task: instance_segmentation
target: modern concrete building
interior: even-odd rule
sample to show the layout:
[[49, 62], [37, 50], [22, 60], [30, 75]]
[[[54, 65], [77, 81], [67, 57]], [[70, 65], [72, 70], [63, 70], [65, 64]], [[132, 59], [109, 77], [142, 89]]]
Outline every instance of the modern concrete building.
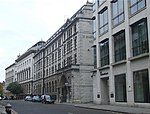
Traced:
[[150, 29], [150, 0], [96, 0], [94, 4], [93, 15], [93, 19], [96, 19], [93, 21], [94, 27], [93, 31], [95, 38], [94, 42], [93, 47], [95, 51], [94, 55], [95, 59], [95, 70], [93, 70], [93, 80], [94, 102], [98, 104], [111, 104], [135, 106], [143, 106], [150, 107], [150, 74], [149, 76], [150, 68], [150, 59], [149, 55], [150, 45]]
[[40, 41], [34, 45], [26, 51], [26, 52], [19, 56], [18, 57], [15, 62], [16, 68], [15, 74], [17, 78], [17, 80], [22, 87], [23, 89], [23, 96], [26, 95], [31, 95], [33, 92], [33, 87], [32, 89], [33, 85], [33, 57], [38, 50], [42, 47], [45, 42], [44, 41]]
[[91, 102], [93, 99], [93, 87], [91, 75], [92, 75], [91, 69], [93, 69], [93, 49], [91, 48], [93, 43], [92, 26], [92, 3], [87, 2], [83, 7], [82, 7], [69, 19], [47, 40], [45, 45], [34, 57], [34, 86], [35, 94], [48, 94], [50, 95], [59, 102]]

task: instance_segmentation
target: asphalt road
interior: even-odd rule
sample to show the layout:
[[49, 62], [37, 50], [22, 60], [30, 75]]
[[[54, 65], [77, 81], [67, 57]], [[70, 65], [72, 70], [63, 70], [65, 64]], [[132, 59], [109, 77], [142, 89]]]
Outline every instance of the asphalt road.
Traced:
[[11, 101], [5, 100], [7, 101], [1, 101], [5, 104], [10, 103], [15, 111], [19, 113], [17, 114], [114, 114], [116, 113], [106, 111], [98, 110], [89, 109], [76, 107], [72, 105], [56, 104], [45, 104], [32, 102], [20, 100], [9, 100]]

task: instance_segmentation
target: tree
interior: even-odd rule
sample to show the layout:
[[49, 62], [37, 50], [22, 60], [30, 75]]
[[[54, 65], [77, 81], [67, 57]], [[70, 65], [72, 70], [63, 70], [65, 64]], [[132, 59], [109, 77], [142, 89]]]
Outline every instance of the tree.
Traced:
[[3, 86], [1, 82], [0, 84], [0, 96], [4, 95], [3, 94]]
[[23, 90], [21, 86], [21, 84], [20, 86], [18, 82], [13, 82], [9, 84], [6, 89], [12, 93], [13, 94], [17, 95], [23, 92]]

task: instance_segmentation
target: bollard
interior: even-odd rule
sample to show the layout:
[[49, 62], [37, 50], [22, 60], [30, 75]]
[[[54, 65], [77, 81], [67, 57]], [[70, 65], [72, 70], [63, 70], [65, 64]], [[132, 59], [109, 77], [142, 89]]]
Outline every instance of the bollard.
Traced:
[[7, 114], [11, 114], [11, 108], [12, 108], [11, 104], [8, 103], [5, 107], [5, 110]]

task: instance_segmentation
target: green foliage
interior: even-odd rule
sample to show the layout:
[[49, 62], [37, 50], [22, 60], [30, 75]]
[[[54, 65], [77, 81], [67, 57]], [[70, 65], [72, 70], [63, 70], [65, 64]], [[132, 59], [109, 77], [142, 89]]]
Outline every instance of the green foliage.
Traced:
[[18, 82], [13, 82], [11, 83], [10, 83], [6, 89], [12, 93], [13, 94], [17, 95], [23, 92], [23, 90], [21, 86], [21, 84], [20, 86]]
[[3, 88], [0, 88], [0, 96], [3, 96]]

